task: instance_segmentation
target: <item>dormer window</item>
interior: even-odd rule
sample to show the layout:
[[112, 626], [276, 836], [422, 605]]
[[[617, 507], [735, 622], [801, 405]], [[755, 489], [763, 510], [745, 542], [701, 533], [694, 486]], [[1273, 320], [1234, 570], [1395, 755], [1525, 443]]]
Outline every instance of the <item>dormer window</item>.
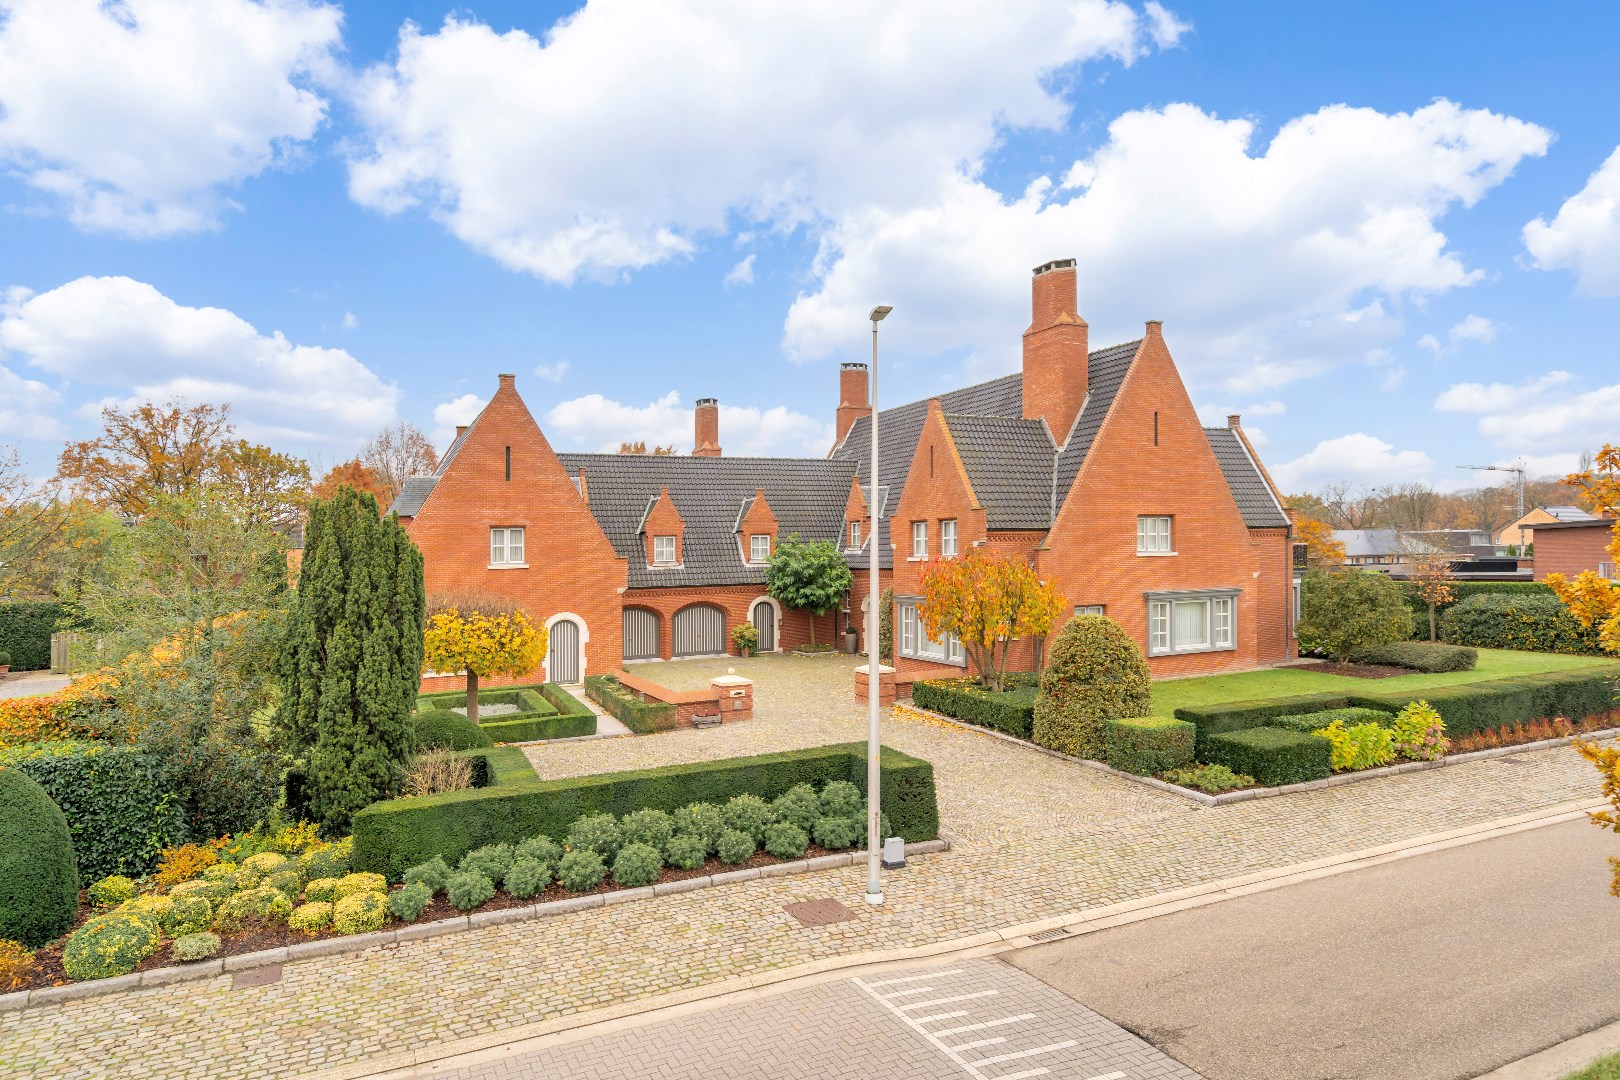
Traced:
[[750, 538], [750, 562], [757, 563], [764, 563], [769, 561], [771, 553], [771, 537], [767, 534], [752, 534]]
[[849, 548], [853, 550], [859, 550], [862, 544], [862, 524], [858, 521], [853, 521], [849, 523]]
[[653, 536], [653, 564], [660, 566], [671, 566], [675, 564], [676, 558], [676, 538], [671, 535]]

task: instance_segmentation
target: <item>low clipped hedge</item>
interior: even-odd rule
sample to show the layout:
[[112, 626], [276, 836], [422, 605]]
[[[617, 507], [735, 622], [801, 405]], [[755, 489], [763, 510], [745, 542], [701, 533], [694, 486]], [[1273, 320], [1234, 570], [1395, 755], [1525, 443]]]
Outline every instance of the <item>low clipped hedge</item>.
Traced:
[[0, 603], [0, 653], [10, 654], [10, 666], [13, 671], [28, 671], [49, 669], [51, 659], [51, 635], [63, 613], [63, 605], [50, 601], [16, 601]]
[[1262, 726], [1275, 717], [1299, 715], [1349, 707], [1350, 701], [1346, 695], [1316, 694], [1275, 698], [1255, 699], [1204, 706], [1176, 708], [1175, 717], [1195, 724], [1195, 758], [1204, 762], [1209, 739], [1217, 733], [1245, 730]]
[[1140, 775], [1153, 775], [1189, 764], [1193, 758], [1196, 727], [1189, 722], [1166, 717], [1145, 717], [1106, 721], [1104, 727], [1104, 745], [1107, 764], [1115, 769]]
[[1518, 722], [1563, 717], [1578, 722], [1594, 716], [1601, 716], [1620, 708], [1619, 668], [1598, 667], [1568, 671], [1523, 675], [1512, 678], [1397, 692], [1393, 691], [1351, 696], [1349, 704], [1397, 713], [1413, 701], [1426, 700], [1442, 715], [1448, 736], [1456, 738]]
[[1386, 728], [1391, 728], [1395, 720], [1395, 714], [1380, 709], [1353, 707], [1294, 715], [1281, 716], [1270, 718], [1264, 726], [1311, 734], [1337, 721], [1348, 727], [1371, 723]]
[[1598, 627], [1584, 627], [1555, 596], [1528, 594], [1483, 594], [1459, 601], [1447, 609], [1439, 618], [1440, 635], [1446, 643], [1483, 648], [1498, 648], [1575, 655], [1603, 656]]
[[527, 756], [520, 748], [507, 746], [474, 749], [460, 752], [456, 756], [470, 760], [473, 767], [473, 788], [483, 788], [517, 781], [537, 779], [537, 774]]
[[[596, 734], [596, 716], [587, 706], [556, 684], [546, 683], [482, 690], [478, 694], [480, 705], [515, 704], [520, 712], [499, 714], [480, 721], [477, 726], [490, 741], [513, 743], [576, 737]], [[462, 690], [418, 695], [418, 717], [465, 707], [466, 695]]]
[[616, 677], [610, 675], [586, 676], [584, 681], [587, 695], [633, 732], [641, 734], [672, 730], [678, 726], [676, 706], [672, 703], [643, 701], [622, 686]]
[[[867, 745], [862, 742], [657, 768], [560, 779], [500, 781], [491, 787], [384, 801], [361, 810], [353, 819], [355, 869], [382, 873], [398, 881], [405, 870], [438, 856], [453, 864], [467, 852], [493, 842], [517, 843], [538, 835], [562, 838], [576, 819], [595, 813], [625, 814], [643, 808], [673, 811], [696, 801], [723, 803], [736, 794], [750, 793], [770, 801], [801, 782], [819, 788], [835, 780], [849, 781], [865, 794]], [[936, 838], [939, 824], [932, 765], [886, 747], [882, 751], [882, 806], [894, 833], [912, 842]]]
[[1008, 691], [992, 692], [979, 687], [977, 680], [965, 678], [918, 680], [912, 684], [912, 702], [920, 708], [930, 709], [961, 720], [986, 727], [1027, 740], [1031, 738], [1036, 690], [1033, 682]]
[[412, 726], [415, 732], [417, 749], [422, 751], [440, 749], [456, 751], [491, 747], [495, 742], [482, 727], [458, 713], [443, 708], [430, 708], [418, 712], [412, 718]]
[[1205, 754], [1207, 762], [1226, 766], [1234, 772], [1252, 776], [1261, 785], [1271, 787], [1317, 780], [1331, 775], [1332, 744], [1324, 737], [1271, 727], [1258, 727], [1246, 730], [1217, 732], [1209, 737]]
[[1352, 663], [1402, 667], [1425, 673], [1440, 673], [1473, 670], [1477, 665], [1478, 654], [1475, 648], [1457, 645], [1413, 641], [1371, 646], [1353, 650], [1349, 656]]

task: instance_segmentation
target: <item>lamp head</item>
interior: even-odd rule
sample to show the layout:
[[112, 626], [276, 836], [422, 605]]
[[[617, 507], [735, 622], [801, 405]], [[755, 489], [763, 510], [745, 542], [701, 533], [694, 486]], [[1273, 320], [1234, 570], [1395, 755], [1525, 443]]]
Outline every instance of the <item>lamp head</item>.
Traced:
[[892, 306], [880, 305], [873, 308], [870, 313], [869, 318], [874, 324], [882, 320], [893, 310]]

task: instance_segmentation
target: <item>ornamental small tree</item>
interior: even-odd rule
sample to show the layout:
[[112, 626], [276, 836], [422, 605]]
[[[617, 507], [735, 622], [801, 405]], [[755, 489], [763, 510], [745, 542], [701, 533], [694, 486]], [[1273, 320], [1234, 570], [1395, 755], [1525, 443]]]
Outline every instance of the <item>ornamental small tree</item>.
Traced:
[[922, 598], [917, 615], [932, 639], [943, 640], [950, 633], [959, 639], [984, 688], [1002, 691], [1012, 642], [1023, 637], [1035, 638], [1036, 670], [1040, 670], [1042, 645], [1063, 607], [1063, 599], [1052, 584], [1038, 579], [1028, 561], [1015, 555], [997, 556], [981, 548], [971, 548], [965, 555], [936, 562], [923, 572], [921, 583]]
[[1346, 663], [1354, 649], [1406, 640], [1412, 635], [1412, 614], [1406, 603], [1401, 584], [1380, 573], [1370, 571], [1349, 570], [1333, 573], [1310, 571], [1303, 582], [1302, 617], [1298, 627], [1299, 636], [1320, 642], [1339, 663]]
[[1415, 556], [1409, 583], [1414, 594], [1428, 606], [1429, 642], [1437, 641], [1437, 610], [1439, 606], [1455, 599], [1455, 590], [1451, 587], [1454, 576], [1449, 555], [1432, 549], [1426, 549]]
[[[844, 555], [832, 541], [825, 540], [806, 542], [800, 540], [796, 533], [779, 542], [766, 567], [765, 576], [768, 595], [788, 607], [808, 611], [817, 617], [835, 610], [852, 585], [853, 577]], [[811, 643], [815, 644], [815, 620], [811, 619]]]
[[276, 715], [276, 728], [300, 778], [311, 816], [330, 833], [345, 833], [354, 812], [397, 791], [414, 740], [410, 719], [422, 670], [424, 597], [422, 556], [393, 515], [380, 519], [375, 498], [344, 486], [332, 500], [315, 500], [310, 506], [304, 560], [280, 658], [284, 690]]
[[424, 635], [424, 663], [426, 668], [442, 672], [466, 671], [466, 715], [474, 724], [478, 722], [478, 682], [481, 677], [520, 676], [535, 670], [547, 653], [549, 635], [545, 627], [533, 624], [519, 605], [498, 595], [473, 591], [451, 592], [430, 597]]
[[1302, 517], [1296, 521], [1294, 529], [1295, 542], [1306, 545], [1306, 569], [1325, 569], [1343, 565], [1346, 558], [1345, 546], [1334, 538], [1332, 528], [1325, 523], [1311, 518]]
[[[1583, 626], [1599, 628], [1599, 641], [1605, 651], [1620, 655], [1620, 583], [1587, 569], [1571, 580], [1562, 574], [1549, 574], [1545, 582]], [[1566, 477], [1564, 483], [1581, 489], [1595, 513], [1620, 519], [1620, 447], [1606, 443], [1590, 468]], [[1617, 520], [1607, 551], [1614, 564], [1620, 564], [1620, 520]]]
[[1050, 658], [1041, 678], [1034, 706], [1032, 737], [1035, 744], [1078, 757], [1103, 761], [1106, 721], [1149, 715], [1153, 704], [1148, 664], [1136, 642], [1111, 618], [1098, 615], [1076, 615], [1067, 622], [1053, 640]]

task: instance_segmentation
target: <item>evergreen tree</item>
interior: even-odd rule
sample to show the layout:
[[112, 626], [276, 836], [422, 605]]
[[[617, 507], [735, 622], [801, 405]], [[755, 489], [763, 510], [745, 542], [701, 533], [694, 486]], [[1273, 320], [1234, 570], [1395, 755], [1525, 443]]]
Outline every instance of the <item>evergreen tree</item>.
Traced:
[[277, 715], [278, 728], [302, 778], [301, 793], [311, 817], [333, 833], [347, 831], [352, 813], [397, 791], [403, 766], [412, 749], [411, 715], [422, 668], [425, 599], [422, 556], [393, 516], [381, 520], [375, 498], [343, 486], [332, 499], [310, 504], [305, 557], [280, 664], [286, 689]]

